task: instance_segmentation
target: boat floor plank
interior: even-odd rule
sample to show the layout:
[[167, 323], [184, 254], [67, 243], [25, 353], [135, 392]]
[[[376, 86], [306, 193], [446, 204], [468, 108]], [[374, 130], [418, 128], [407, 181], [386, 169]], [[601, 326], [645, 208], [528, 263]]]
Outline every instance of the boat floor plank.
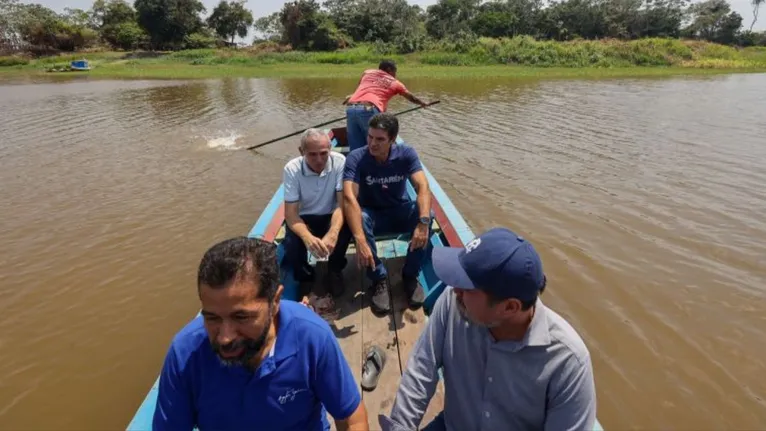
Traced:
[[[348, 254], [348, 264], [344, 272], [346, 290], [342, 296], [335, 299], [337, 316], [328, 319], [360, 388], [367, 412], [371, 429], [378, 429], [378, 414], [389, 415], [399, 386], [400, 378], [411, 350], [424, 328], [426, 319], [422, 309], [412, 311], [408, 307], [408, 302], [401, 283], [401, 270], [403, 266], [406, 249], [402, 241], [387, 239], [378, 241], [379, 256], [391, 256], [382, 260], [387, 268], [394, 305], [393, 313], [380, 317], [373, 314], [369, 306], [370, 297], [366, 292], [370, 284], [365, 273], [356, 267], [356, 255]], [[361, 389], [361, 373], [367, 350], [374, 345], [381, 347], [387, 354], [386, 363], [375, 390], [367, 392]], [[427, 424], [443, 409], [443, 392], [441, 382], [422, 421], [422, 426]], [[317, 280], [321, 280], [326, 270], [325, 262], [318, 262], [317, 267]], [[323, 287], [318, 283], [311, 287], [311, 291], [321, 295], [324, 291]], [[336, 430], [333, 418], [328, 415], [332, 430]], [[405, 252], [401, 253], [402, 246]]]
[[[387, 415], [390, 411], [400, 378], [400, 372], [396, 339], [396, 334], [393, 327], [391, 314], [383, 316], [376, 316], [370, 309], [371, 295], [365, 294], [362, 312], [363, 330], [363, 351], [366, 359], [366, 354], [371, 347], [375, 345], [381, 348], [386, 354], [386, 363], [380, 375], [376, 388], [371, 391], [364, 391], [362, 394], [368, 414], [370, 426], [374, 429], [378, 429], [378, 415], [382, 413]], [[391, 259], [394, 255], [394, 247], [392, 240], [378, 241], [378, 256], [388, 256], [382, 260], [387, 268], [392, 264]], [[395, 305], [401, 302], [399, 297], [393, 289]], [[366, 279], [365, 288], [370, 287], [370, 281]]]

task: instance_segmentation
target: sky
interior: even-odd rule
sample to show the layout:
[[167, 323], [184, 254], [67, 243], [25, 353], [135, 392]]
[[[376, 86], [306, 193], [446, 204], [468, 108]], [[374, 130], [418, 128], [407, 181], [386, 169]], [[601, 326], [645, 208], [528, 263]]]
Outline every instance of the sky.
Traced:
[[[89, 9], [94, 0], [22, 0], [23, 3], [38, 3], [57, 11], [62, 11], [67, 7], [72, 8]], [[246, 4], [256, 18], [268, 15], [281, 9], [285, 2], [282, 0], [248, 0]], [[743, 28], [749, 28], [752, 18], [752, 8], [750, 4], [750, 0], [729, 0], [733, 10], [739, 13], [743, 18]], [[766, 11], [766, 7], [762, 7], [761, 18], [754, 28], [754, 30], [766, 30]], [[429, 5], [435, 4], [438, 0], [408, 0], [410, 4], [417, 4], [424, 8]], [[207, 9], [207, 13], [210, 13], [219, 0], [202, 0]], [[692, 0], [695, 2], [699, 0]]]

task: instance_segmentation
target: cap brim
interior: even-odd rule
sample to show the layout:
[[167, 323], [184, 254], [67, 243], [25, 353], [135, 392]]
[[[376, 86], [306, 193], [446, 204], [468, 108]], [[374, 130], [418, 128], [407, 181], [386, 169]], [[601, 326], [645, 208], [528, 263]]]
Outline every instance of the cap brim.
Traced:
[[435, 247], [432, 252], [432, 262], [435, 274], [443, 282], [453, 287], [461, 289], [474, 289], [475, 287], [473, 283], [461, 266], [459, 259], [460, 253], [464, 250], [462, 247], [458, 248], [452, 247]]

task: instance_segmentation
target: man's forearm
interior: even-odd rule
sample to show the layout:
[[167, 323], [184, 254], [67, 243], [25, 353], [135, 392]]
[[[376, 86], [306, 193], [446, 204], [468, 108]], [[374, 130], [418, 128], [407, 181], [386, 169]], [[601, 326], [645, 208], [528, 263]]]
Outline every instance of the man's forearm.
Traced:
[[427, 103], [423, 101], [412, 93], [409, 93], [409, 97], [407, 97], [409, 101], [416, 104], [423, 105], [427, 104]]
[[342, 420], [335, 420], [335, 423], [337, 431], [369, 431], [368, 416], [364, 403], [360, 401], [359, 405], [355, 411], [349, 418]]
[[[436, 390], [439, 380], [437, 366], [432, 360], [433, 355], [431, 346], [426, 344], [431, 340], [425, 334], [426, 338], [420, 341], [408, 360], [407, 367], [400, 380], [400, 384], [393, 405], [390, 418], [393, 422], [403, 429], [412, 430], [417, 429]], [[425, 350], [419, 352], [416, 350]]]
[[345, 219], [353, 235], [356, 240], [361, 240], [365, 237], [362, 225], [362, 219], [361, 208], [356, 199], [349, 199], [348, 196], [344, 199]]
[[417, 203], [420, 217], [430, 217], [431, 213], [431, 195], [430, 190], [426, 187], [422, 187], [423, 190], [419, 190], [417, 196]]
[[288, 216], [286, 221], [288, 228], [304, 241], [312, 235], [308, 227], [302, 219], [302, 218], [298, 216], [292, 217]]
[[333, 212], [331, 218], [330, 227], [328, 233], [333, 235], [337, 237], [342, 227], [344, 220], [343, 213], [343, 209], [339, 205]]

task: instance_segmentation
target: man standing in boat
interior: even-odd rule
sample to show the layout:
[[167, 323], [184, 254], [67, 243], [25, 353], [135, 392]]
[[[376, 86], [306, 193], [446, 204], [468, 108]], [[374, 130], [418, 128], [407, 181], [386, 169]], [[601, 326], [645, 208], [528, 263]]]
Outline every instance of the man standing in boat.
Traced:
[[232, 430], [275, 430], [322, 431], [330, 429], [327, 412], [334, 418], [338, 430], [369, 430], [367, 414], [358, 385], [332, 330], [322, 318], [300, 303], [280, 299], [284, 287], [280, 284], [276, 244], [255, 238], [237, 237], [216, 244], [204, 254], [198, 269], [197, 289], [201, 304], [201, 315], [191, 321], [173, 339], [162, 368], [152, 426], [153, 431]]
[[283, 169], [283, 176], [286, 230], [284, 244], [285, 255], [282, 264], [284, 270], [291, 271], [298, 282], [309, 282], [314, 280], [314, 271], [307, 261], [307, 249], [318, 259], [328, 259], [328, 278], [325, 283], [330, 293], [335, 297], [342, 295], [344, 288], [343, 270], [347, 262], [345, 256], [352, 236], [345, 223], [342, 209], [343, 203], [342, 179], [345, 162], [345, 155], [332, 151], [329, 136], [323, 131], [316, 129], [308, 129], [303, 133], [299, 150], [301, 155], [289, 161]]
[[531, 244], [508, 229], [494, 228], [473, 239], [463, 248], [435, 247], [432, 254], [433, 268], [438, 278], [448, 286], [436, 302], [425, 329], [410, 354], [391, 413], [390, 424], [383, 419], [384, 430], [417, 430], [439, 380], [439, 368], [443, 370], [446, 409], [423, 430], [493, 430], [508, 429], [592, 431], [596, 420], [596, 397], [591, 358], [585, 343], [566, 320], [542, 303], [539, 297], [546, 285], [541, 260]]
[[425, 108], [427, 104], [407, 90], [404, 84], [396, 78], [397, 66], [393, 61], [385, 60], [379, 64], [378, 69], [365, 70], [354, 93], [348, 96], [343, 103], [347, 105], [346, 111], [347, 119], [347, 139], [351, 151], [366, 145], [368, 123], [373, 116], [382, 112], [386, 112], [389, 100], [396, 95], [401, 95], [411, 102]]
[[[408, 296], [410, 308], [416, 309], [422, 306], [424, 299], [424, 291], [417, 278], [427, 254], [432, 220], [429, 185], [415, 149], [405, 144], [396, 144], [399, 128], [397, 116], [386, 113], [374, 115], [369, 122], [367, 146], [351, 151], [347, 156], [343, 178], [344, 210], [346, 221], [355, 239], [357, 257], [359, 265], [367, 268], [367, 275], [372, 282], [370, 289], [371, 297], [371, 310], [377, 314], [387, 313], [391, 308], [386, 268], [377, 255], [375, 235], [390, 233], [412, 233], [411, 239], [402, 273], [403, 287]], [[408, 178], [417, 192], [416, 202], [411, 199], [406, 187]]]

